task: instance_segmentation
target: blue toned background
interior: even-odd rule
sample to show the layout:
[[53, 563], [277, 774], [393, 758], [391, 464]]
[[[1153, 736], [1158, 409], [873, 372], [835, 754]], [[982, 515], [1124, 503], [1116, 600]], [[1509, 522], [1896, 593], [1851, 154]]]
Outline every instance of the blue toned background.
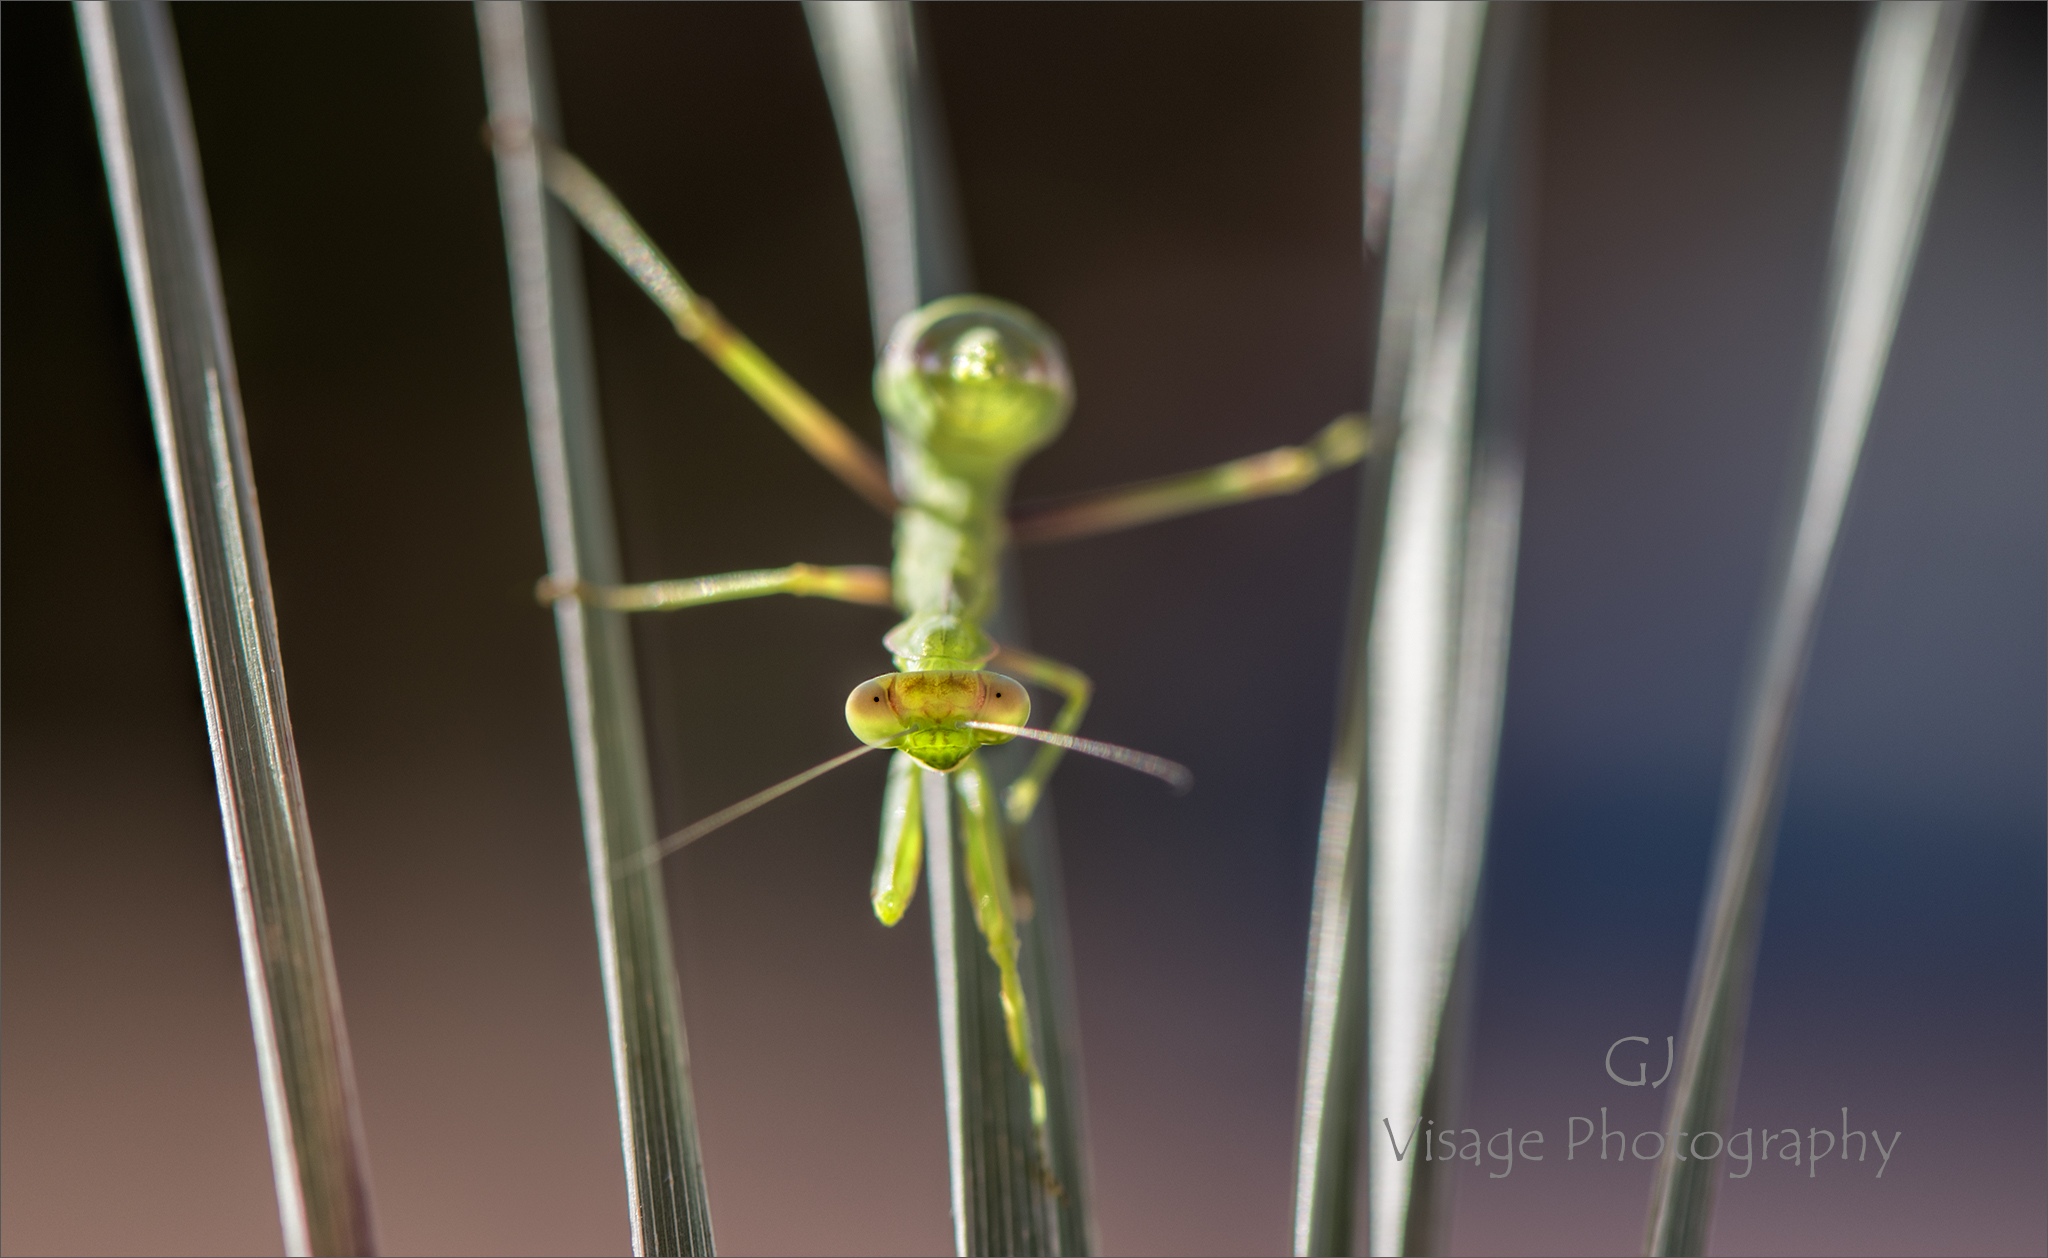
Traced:
[[[363, 1097], [380, 1216], [391, 1252], [623, 1252], [623, 1189], [551, 623], [526, 594], [542, 567], [469, 11], [458, 6], [177, 8], [244, 386], [293, 706]], [[1561, 1158], [1571, 1115], [1654, 1129], [1664, 1094], [1609, 1081], [1599, 1057], [1620, 1036], [1676, 1034], [1736, 696], [1809, 368], [1860, 9], [1783, 6], [1551, 6], [1542, 33], [1528, 232], [1530, 477], [1464, 1126], [1546, 1132], [1546, 1160], [1462, 1172], [1449, 1242], [1464, 1253], [1636, 1252], [1651, 1164]], [[1827, 602], [1798, 735], [1736, 1122], [1902, 1131], [1881, 1182], [1857, 1163], [1763, 1167], [1721, 1193], [1714, 1253], [2042, 1253], [2044, 709], [2044, 210], [2042, 7], [1987, 6]], [[113, 237], [68, 12], [5, 7], [0, 226], [4, 518], [0, 1247], [9, 1252], [264, 1252], [279, 1245], [203, 728]], [[1354, 501], [1345, 482], [1292, 498], [1025, 556], [1034, 642], [1097, 677], [1092, 733], [1189, 762], [1200, 784], [1185, 800], [1103, 765], [1073, 764], [1058, 780], [1102, 1239], [1110, 1253], [1279, 1253], [1285, 1249], [1302, 961]], [[1071, 431], [1026, 470], [1019, 497], [1044, 499], [1297, 440], [1363, 396], [1366, 272], [1359, 257], [1358, 12], [1349, 6], [957, 6], [926, 9], [981, 287], [1042, 313], [1068, 339], [1081, 399]], [[950, 1242], [926, 920], [883, 931], [865, 905], [881, 766], [861, 763], [672, 861], [670, 888], [717, 1231], [726, 1252], [941, 1252]], [[733, 321], [869, 434], [870, 344], [854, 214], [796, 6], [577, 6], [552, 14], [568, 138]], [[623, 542], [636, 578], [885, 557], [888, 529], [749, 410], [608, 265], [588, 261]], [[883, 667], [881, 613], [795, 601], [729, 605], [637, 625], [663, 821], [676, 826], [845, 747], [844, 690]]]

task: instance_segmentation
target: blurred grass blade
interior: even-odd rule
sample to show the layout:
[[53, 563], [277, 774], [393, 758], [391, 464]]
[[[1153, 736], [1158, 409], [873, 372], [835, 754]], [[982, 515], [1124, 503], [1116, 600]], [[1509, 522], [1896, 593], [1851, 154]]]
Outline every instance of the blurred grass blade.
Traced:
[[[1874, 7], [1861, 48], [1835, 226], [1816, 394], [1797, 498], [1783, 531], [1752, 656], [1687, 1002], [1683, 1052], [1669, 1105], [1666, 1130], [1722, 1131], [1732, 1102], [1769, 879], [1778, 807], [1796, 708], [1832, 556], [1937, 175], [1963, 66], [1962, 54], [1972, 13], [1969, 5], [1894, 0]], [[1718, 1162], [1676, 1158], [1676, 1147], [1667, 1150], [1655, 1177], [1644, 1245], [1652, 1255], [1704, 1253]]]
[[1456, 1057], [1455, 1015], [1490, 808], [1518, 538], [1522, 470], [1507, 363], [1516, 339], [1501, 312], [1501, 243], [1515, 238], [1513, 215], [1500, 213], [1510, 96], [1521, 89], [1527, 18], [1517, 6], [1374, 4], [1366, 28], [1366, 245], [1382, 272], [1373, 382], [1375, 449], [1392, 451], [1368, 467], [1361, 503], [1343, 697], [1321, 829], [1307, 981], [1294, 1214], [1297, 1254], [1351, 1253], [1356, 1231], [1355, 1179], [1366, 1168], [1369, 1253], [1423, 1252], [1437, 1247], [1434, 1164], [1407, 1155], [1417, 1121], [1446, 1103]]
[[897, 319], [931, 300], [965, 290], [970, 280], [935, 90], [920, 64], [923, 53], [911, 7], [902, 0], [807, 0], [805, 11], [837, 123], [859, 214], [869, 281], [874, 338], [878, 351]]
[[[656, 837], [630, 640], [620, 615], [566, 599], [556, 609], [617, 1093], [633, 1245], [635, 1254], [710, 1254], [713, 1244], [689, 1081], [687, 1052], [659, 867], [635, 860]], [[616, 585], [621, 575], [597, 406], [584, 292], [573, 225], [543, 191], [533, 136], [560, 137], [542, 15], [538, 7], [499, 0], [476, 5], [506, 234], [517, 340], [550, 574], [561, 579]]]
[[[1025, 1082], [1008, 1056], [995, 970], [965, 906], [968, 896], [950, 844], [952, 796], [936, 774], [926, 780], [927, 859], [938, 990], [956, 1247], [961, 1254], [1081, 1254], [1093, 1250], [1072, 983], [1060, 873], [1049, 800], [1015, 837], [1015, 854], [1028, 882], [1035, 912], [1019, 925], [1021, 969], [1050, 1116], [1051, 1168], [1062, 1189], [1051, 1193], [1039, 1175]], [[969, 277], [936, 99], [908, 3], [839, 2], [805, 4], [839, 130], [860, 215], [877, 348], [897, 319], [921, 304], [967, 288]], [[1027, 646], [1014, 563], [1005, 566], [1001, 609], [988, 626], [998, 641]], [[1000, 787], [1021, 771], [1029, 753], [1010, 747], [987, 757]]]
[[75, 7], [166, 487], [215, 766], [285, 1248], [291, 1254], [366, 1254], [375, 1249], [366, 1170], [346, 1033], [288, 713], [264, 545], [210, 222], [175, 37], [164, 5], [83, 3]]
[[[1434, 484], [1420, 496], [1432, 504], [1407, 518], [1404, 498], [1395, 497], [1389, 537], [1400, 539], [1404, 519], [1420, 518], [1425, 534], [1449, 539], [1425, 596], [1410, 602], [1443, 610], [1411, 619], [1405, 643], [1390, 630], [1380, 641], [1378, 693], [1390, 695], [1389, 675], [1405, 676], [1412, 661], [1434, 653], [1448, 688], [1430, 699], [1443, 751], [1429, 788], [1436, 793], [1408, 847], [1434, 853], [1438, 862], [1431, 980], [1436, 984], [1435, 1023], [1417, 1113], [1442, 1122], [1456, 1118], [1477, 944], [1473, 924], [1491, 815], [1507, 674], [1523, 490], [1522, 399], [1526, 392], [1523, 366], [1524, 162], [1539, 8], [1523, 4], [1489, 8], [1468, 121], [1452, 239], [1482, 255], [1476, 294], [1466, 295], [1456, 255], [1445, 288], [1444, 313], [1473, 303], [1472, 313], [1439, 322], [1440, 354], [1457, 347], [1464, 412], [1450, 428], [1463, 431], [1464, 457], [1415, 475]], [[1401, 1253], [1433, 1253], [1445, 1250], [1452, 1165], [1409, 1159]], [[1390, 1148], [1376, 1145], [1368, 1173], [1380, 1192], [1403, 1169]], [[1418, 706], [1415, 724], [1390, 718], [1373, 745], [1384, 756], [1424, 719]], [[1382, 604], [1391, 623], [1401, 602], [1389, 580]], [[1414, 633], [1432, 620], [1447, 637]], [[1379, 1083], [1369, 1076], [1368, 1098], [1383, 1094]], [[1368, 1069], [1381, 1059], [1374, 1043]], [[1375, 1101], [1367, 1115], [1387, 1111]]]

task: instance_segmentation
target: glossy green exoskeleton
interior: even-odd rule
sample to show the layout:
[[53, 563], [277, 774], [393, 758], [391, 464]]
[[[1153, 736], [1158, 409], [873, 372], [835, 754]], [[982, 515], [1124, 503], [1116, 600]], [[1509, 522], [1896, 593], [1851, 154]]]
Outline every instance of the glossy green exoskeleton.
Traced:
[[[895, 606], [905, 617], [883, 639], [896, 668], [855, 688], [846, 703], [847, 723], [863, 745], [670, 836], [648, 855], [652, 861], [868, 750], [892, 749], [872, 896], [878, 919], [894, 925], [913, 896], [924, 844], [922, 774], [947, 774], [959, 804], [961, 854], [976, 923], [998, 968], [1010, 1049], [1030, 1085], [1033, 1116], [1043, 1138], [1046, 1109], [1018, 972], [1018, 935], [1006, 851], [1008, 830], [1030, 817], [1063, 751], [1072, 750], [1129, 765], [1186, 788], [1188, 772], [1168, 760], [1076, 737], [1092, 688], [1079, 669], [992, 641], [982, 627], [994, 609], [1004, 545], [1084, 536], [1296, 489], [1364, 457], [1369, 437], [1364, 416], [1341, 416], [1301, 447], [1284, 447], [1204, 470], [1107, 491], [1027, 517], [1009, 515], [1007, 497], [1017, 467], [1061, 431], [1074, 393], [1060, 343], [1051, 330], [1016, 305], [981, 296], [948, 297], [906, 315], [892, 331], [875, 374], [875, 399], [893, 438], [891, 468], [695, 293], [598, 180], [572, 156], [542, 144], [543, 170], [550, 189], [698, 347], [818, 460], [897, 523], [892, 569], [807, 565], [619, 587], [543, 580], [543, 599], [576, 598], [623, 611], [668, 610], [780, 592]], [[977, 750], [1018, 736], [1047, 744], [999, 802]], [[1048, 687], [1064, 699], [1049, 729], [1029, 728], [1030, 698], [1017, 677]]]

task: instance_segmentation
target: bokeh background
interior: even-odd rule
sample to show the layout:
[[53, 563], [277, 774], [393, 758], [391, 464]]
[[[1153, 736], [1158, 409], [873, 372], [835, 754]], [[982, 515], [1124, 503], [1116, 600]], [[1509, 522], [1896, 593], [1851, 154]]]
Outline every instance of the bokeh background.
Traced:
[[[527, 594], [542, 569], [471, 16], [466, 6], [177, 6], [245, 396], [293, 710], [357, 1065], [384, 1244], [393, 1253], [619, 1253], [628, 1247], [602, 1012], [551, 622]], [[1599, 1056], [1619, 1036], [1676, 1034], [1743, 660], [1808, 382], [1859, 6], [1553, 6], [1542, 24], [1528, 228], [1528, 496], [1464, 1123], [1547, 1133], [1546, 1161], [1462, 1171], [1449, 1243], [1465, 1253], [1637, 1252], [1651, 1164], [1561, 1159], [1570, 1115], [1654, 1129], [1664, 1096], [1607, 1080]], [[2043, 1251], [2045, 354], [2043, 7], [1987, 6], [1838, 560], [1799, 729], [1736, 1123], [1902, 1131], [1890, 1165], [1769, 1166], [1721, 1189], [1714, 1253], [2039, 1253]], [[0, 16], [4, 365], [4, 979], [0, 979], [0, 1247], [11, 1253], [265, 1253], [279, 1244], [203, 723], [130, 323], [69, 10], [9, 4]], [[1190, 763], [1200, 785], [1182, 800], [1113, 767], [1076, 762], [1058, 782], [1102, 1241], [1114, 1253], [1284, 1252], [1309, 882], [1355, 505], [1348, 477], [1296, 497], [1024, 556], [1033, 640], [1098, 679], [1090, 732]], [[926, 9], [980, 287], [1036, 309], [1067, 338], [1081, 397], [1071, 431], [1023, 473], [1025, 500], [1186, 468], [1297, 439], [1363, 398], [1366, 275], [1359, 251], [1359, 14], [1352, 5], [937, 6]], [[670, 892], [716, 1228], [727, 1252], [944, 1252], [951, 1245], [927, 923], [879, 928], [865, 902], [881, 761], [850, 767], [671, 861]], [[551, 12], [568, 136], [703, 290], [823, 399], [872, 435], [870, 344], [855, 213], [796, 5], [575, 6]], [[888, 528], [761, 419], [594, 256], [590, 287], [623, 541], [635, 578], [885, 558]], [[636, 625], [664, 823], [680, 824], [843, 748], [842, 694], [883, 666], [880, 611], [789, 600], [724, 606]]]

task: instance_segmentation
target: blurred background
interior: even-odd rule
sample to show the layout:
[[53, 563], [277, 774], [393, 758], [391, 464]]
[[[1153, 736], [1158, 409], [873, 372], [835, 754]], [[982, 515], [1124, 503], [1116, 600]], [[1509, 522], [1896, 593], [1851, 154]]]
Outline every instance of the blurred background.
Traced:
[[[298, 740], [358, 1073], [383, 1242], [391, 1253], [616, 1253], [629, 1245], [603, 1019], [552, 623], [528, 594], [543, 568], [471, 15], [466, 6], [176, 6], [238, 356]], [[1563, 1160], [1570, 1115], [1654, 1130], [1663, 1093], [1615, 1086], [1599, 1059], [1618, 1037], [1676, 1034], [1740, 678], [1810, 369], [1861, 6], [1553, 6], [1541, 24], [1527, 267], [1529, 488], [1464, 1124], [1546, 1132], [1546, 1161], [1461, 1170], [1449, 1240], [1462, 1253], [1638, 1253], [1652, 1163]], [[1735, 1124], [1901, 1131], [1889, 1165], [1766, 1166], [1721, 1188], [1714, 1253], [2042, 1253], [2045, 536], [2044, 8], [1987, 5], [1837, 562], [1800, 723]], [[280, 1246], [204, 726], [134, 341], [69, 9], [9, 4], [2, 13], [4, 633], [0, 1248], [10, 1253], [264, 1253]], [[1024, 556], [1033, 642], [1097, 678], [1090, 733], [1188, 762], [1199, 783], [1185, 799], [1108, 765], [1070, 763], [1055, 792], [1071, 907], [1101, 1242], [1110, 1253], [1284, 1252], [1309, 888], [1356, 502], [1348, 476], [1294, 497]], [[1035, 309], [1067, 338], [1081, 399], [1070, 431], [1023, 473], [1023, 501], [1184, 469], [1299, 439], [1364, 397], [1359, 11], [1353, 5], [926, 7], [979, 287]], [[951, 1241], [927, 921], [879, 927], [866, 904], [882, 761], [847, 768], [670, 861], [669, 886], [717, 1238], [727, 1252], [945, 1253]], [[855, 215], [803, 20], [794, 5], [563, 6], [550, 12], [568, 138], [702, 290], [822, 399], [872, 437], [871, 349]], [[588, 273], [623, 547], [636, 580], [784, 564], [885, 562], [888, 526], [794, 449], [594, 254]], [[885, 667], [880, 610], [768, 599], [636, 623], [663, 825], [675, 827], [844, 748], [843, 693]]]

